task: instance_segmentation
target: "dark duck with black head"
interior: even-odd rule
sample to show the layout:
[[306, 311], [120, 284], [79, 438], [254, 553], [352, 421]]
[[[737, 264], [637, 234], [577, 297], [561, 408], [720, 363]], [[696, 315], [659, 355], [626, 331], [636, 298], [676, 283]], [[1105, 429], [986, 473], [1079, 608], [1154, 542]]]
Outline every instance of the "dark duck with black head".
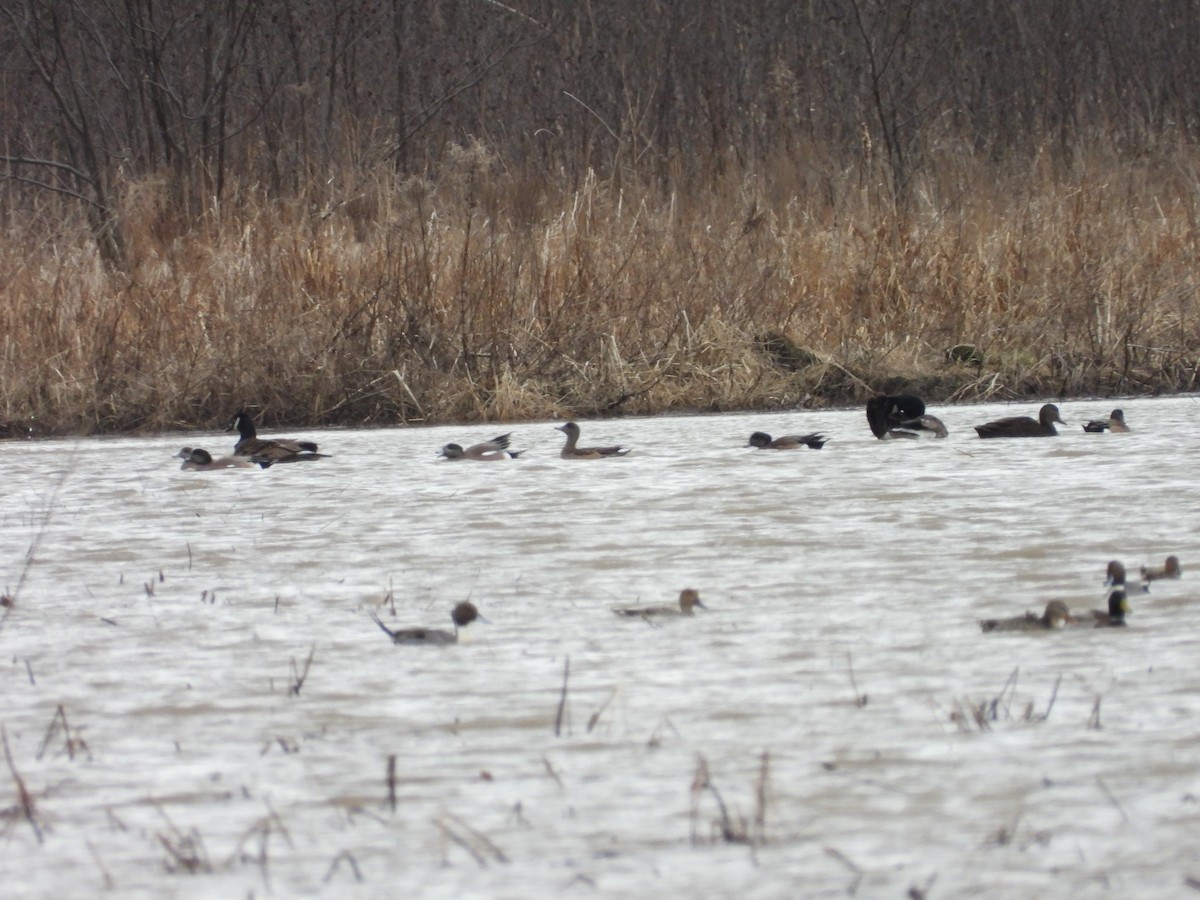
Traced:
[[937, 417], [926, 414], [926, 406], [922, 399], [914, 395], [878, 395], [868, 400], [866, 408], [867, 419], [873, 434], [881, 440], [896, 439], [913, 439], [923, 436], [946, 437], [948, 433], [944, 424]]

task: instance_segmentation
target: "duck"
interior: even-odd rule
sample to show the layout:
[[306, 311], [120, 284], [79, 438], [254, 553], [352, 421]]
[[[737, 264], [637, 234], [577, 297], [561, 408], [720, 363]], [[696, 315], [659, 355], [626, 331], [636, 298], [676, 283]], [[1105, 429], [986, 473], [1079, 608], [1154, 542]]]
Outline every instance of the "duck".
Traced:
[[265, 469], [275, 463], [283, 463], [305, 461], [321, 458], [327, 458], [327, 454], [317, 453], [318, 445], [311, 441], [300, 441], [292, 439], [261, 439], [257, 437], [256, 428], [250, 415], [244, 411], [238, 411], [226, 431], [236, 429], [240, 437], [234, 448], [235, 455], [250, 457]]
[[1059, 408], [1053, 404], [1046, 404], [1041, 407], [1037, 420], [1027, 416], [1009, 417], [974, 427], [980, 438], [1028, 437], [1051, 436], [1058, 435], [1053, 423], [1067, 424], [1060, 416]]
[[449, 460], [465, 459], [483, 461], [495, 461], [518, 457], [523, 451], [508, 451], [511, 433], [507, 433], [495, 437], [490, 440], [472, 445], [465, 448], [456, 443], [448, 443], [441, 448], [439, 455]]
[[613, 608], [613, 612], [619, 616], [647, 618], [652, 617], [676, 617], [693, 616], [695, 607], [709, 609], [701, 600], [697, 589], [687, 588], [681, 591], [677, 606], [664, 605], [645, 607], [619, 607]]
[[948, 430], [943, 422], [938, 418], [932, 415], [926, 414], [913, 419], [902, 422], [889, 430], [883, 439], [916, 439], [926, 436], [931, 436], [936, 439], [947, 438]]
[[1146, 593], [1150, 590], [1146, 579], [1141, 582], [1133, 581], [1127, 581], [1126, 567], [1118, 560], [1112, 560], [1107, 564], [1105, 586], [1122, 591]]
[[787, 435], [772, 439], [771, 435], [762, 431], [757, 431], [751, 434], [747, 445], [762, 449], [787, 450], [808, 447], [812, 449], [820, 449], [828, 440], [821, 433], [812, 433], [804, 435]]
[[1023, 616], [999, 619], [980, 620], [981, 629], [984, 633], [1002, 631], [1032, 631], [1061, 629], [1068, 623], [1074, 621], [1066, 604], [1061, 601], [1049, 601], [1041, 617], [1027, 611]]
[[574, 422], [568, 422], [555, 427], [566, 434], [566, 442], [560, 453], [561, 458], [568, 459], [596, 459], [623, 456], [629, 453], [631, 449], [620, 446], [594, 447], [581, 448], [576, 446], [580, 435], [580, 426]]
[[1168, 555], [1162, 567], [1153, 567], [1141, 566], [1141, 573], [1142, 580], [1147, 583], [1162, 579], [1180, 579], [1182, 570], [1178, 557], [1174, 555]]
[[239, 456], [230, 456], [214, 459], [209, 452], [201, 448], [184, 447], [176, 454], [176, 458], [184, 459], [180, 468], [186, 470], [215, 470], [231, 468], [253, 468], [256, 462], [250, 458]]
[[915, 395], [902, 394], [900, 395], [881, 395], [870, 398], [866, 405], [866, 414], [869, 425], [874, 435], [881, 440], [896, 437], [910, 437], [916, 435], [892, 435], [892, 431], [925, 416], [926, 408], [924, 401]]
[[1113, 409], [1108, 419], [1091, 420], [1082, 426], [1085, 432], [1094, 433], [1101, 433], [1107, 430], [1112, 433], [1130, 433], [1131, 429], [1125, 424], [1124, 414], [1121, 409]]
[[419, 627], [394, 630], [385, 625], [373, 611], [369, 614], [375, 622], [396, 644], [434, 645], [441, 646], [460, 643], [460, 636], [473, 621], [487, 622], [474, 604], [468, 601], [464, 601], [457, 604], [452, 610], [451, 617], [454, 627], [453, 632], [441, 629]]
[[1116, 588], [1109, 593], [1107, 611], [1091, 610], [1092, 619], [1096, 628], [1107, 627], [1122, 627], [1126, 626], [1125, 617], [1131, 610], [1124, 590]]

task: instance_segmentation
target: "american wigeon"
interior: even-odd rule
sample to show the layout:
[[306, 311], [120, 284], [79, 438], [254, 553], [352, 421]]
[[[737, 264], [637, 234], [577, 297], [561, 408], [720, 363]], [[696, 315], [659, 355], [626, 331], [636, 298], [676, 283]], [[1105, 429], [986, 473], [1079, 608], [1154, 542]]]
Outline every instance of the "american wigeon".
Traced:
[[820, 449], [828, 440], [821, 433], [812, 433], [804, 435], [787, 435], [772, 439], [770, 434], [763, 432], [754, 432], [750, 436], [747, 446], [751, 446], [761, 449], [788, 450], [806, 447], [813, 449]]
[[883, 439], [916, 439], [927, 436], [939, 439], [948, 437], [948, 430], [942, 421], [933, 415], [926, 414], [916, 418], [902, 422], [889, 430]]
[[1127, 574], [1125, 566], [1119, 560], [1112, 560], [1107, 564], [1105, 586], [1126, 591], [1130, 593], [1145, 593], [1149, 591], [1148, 583], [1131, 580], [1127, 580]]
[[1108, 597], [1108, 611], [1094, 610], [1090, 611], [1095, 628], [1106, 627], [1122, 627], [1126, 626], [1125, 617], [1131, 610], [1125, 591], [1118, 588], [1111, 591]]
[[1066, 604], [1061, 601], [1049, 601], [1041, 617], [1027, 611], [1024, 616], [1000, 619], [990, 619], [980, 621], [981, 630], [986, 633], [996, 631], [1031, 631], [1060, 629], [1073, 620]]
[[1027, 416], [1009, 417], [974, 427], [980, 438], [1031, 437], [1058, 435], [1053, 423], [1068, 424], [1061, 419], [1057, 406], [1053, 404], [1046, 404], [1041, 407], [1037, 420]]
[[866, 405], [866, 414], [869, 425], [874, 435], [880, 439], [889, 439], [891, 430], [924, 416], [926, 408], [924, 401], [915, 395], [903, 394], [899, 395], [881, 395], [870, 398]]
[[1130, 433], [1131, 429], [1126, 425], [1122, 409], [1113, 409], [1108, 419], [1092, 420], [1083, 425], [1083, 431], [1091, 433], [1101, 433], [1107, 431], [1114, 433]]
[[1181, 566], [1178, 557], [1174, 555], [1168, 555], [1162, 567], [1150, 567], [1144, 566], [1140, 569], [1143, 581], [1148, 583], [1159, 579], [1177, 579], [1181, 577]]
[[580, 448], [576, 446], [580, 435], [580, 428], [575, 422], [568, 422], [555, 427], [566, 434], [566, 442], [560, 453], [561, 457], [565, 459], [595, 459], [622, 456], [630, 452], [628, 448], [616, 446]]
[[700, 598], [698, 591], [689, 588], [681, 591], [678, 605], [669, 607], [665, 605], [635, 608], [631, 607], [621, 607], [613, 608], [614, 613], [621, 616], [636, 617], [670, 617], [693, 616], [695, 607], [707, 608]]
[[369, 613], [373, 620], [396, 644], [445, 645], [458, 643], [462, 632], [474, 621], [487, 621], [479, 613], [474, 604], [468, 601], [457, 603], [452, 611], [451, 618], [454, 625], [454, 632], [439, 629], [419, 627], [393, 630], [383, 623], [374, 612]]
[[184, 447], [175, 456], [184, 460], [179, 468], [186, 470], [215, 470], [233, 468], [254, 468], [255, 462], [251, 459], [239, 456], [230, 456], [214, 459], [209, 452], [201, 448]]
[[511, 433], [507, 433], [496, 437], [490, 440], [472, 445], [465, 448], [456, 443], [448, 443], [441, 448], [439, 455], [449, 460], [465, 459], [483, 461], [495, 461], [518, 457], [522, 451], [508, 451]]
[[256, 432], [256, 428], [250, 415], [244, 411], [238, 411], [226, 431], [236, 428], [240, 437], [234, 449], [236, 455], [252, 458], [264, 468], [276, 463], [285, 463], [305, 461], [322, 458], [326, 458], [326, 454], [317, 453], [318, 446], [315, 442], [281, 438], [277, 439], [258, 439]]

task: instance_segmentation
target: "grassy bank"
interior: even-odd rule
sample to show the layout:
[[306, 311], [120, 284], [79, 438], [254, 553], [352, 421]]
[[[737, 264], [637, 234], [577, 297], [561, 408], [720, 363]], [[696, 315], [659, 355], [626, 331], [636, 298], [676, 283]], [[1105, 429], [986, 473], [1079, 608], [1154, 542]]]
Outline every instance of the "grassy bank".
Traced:
[[172, 209], [162, 184], [151, 177], [117, 186], [130, 263], [122, 272], [103, 266], [79, 214], [49, 198], [11, 225], [0, 250], [0, 422], [41, 433], [133, 431], [223, 424], [238, 406], [255, 409], [266, 424], [436, 422], [814, 406], [860, 402], [872, 392], [906, 387], [936, 402], [1042, 396], [1197, 390], [1200, 337], [1197, 207], [1200, 151], [1181, 144], [1131, 158], [1099, 148], [1056, 163], [1038, 156], [1009, 162], [981, 161], [965, 148], [944, 148], [901, 213], [885, 199], [882, 174], [863, 158], [846, 167], [815, 149], [744, 172], [666, 186], [591, 177], [569, 192], [557, 178], [514, 173], [482, 145], [470, 144], [429, 179], [343, 174], [355, 188], [336, 203], [314, 190], [283, 202], [245, 186], [228, 189], [220, 206], [187, 220]]

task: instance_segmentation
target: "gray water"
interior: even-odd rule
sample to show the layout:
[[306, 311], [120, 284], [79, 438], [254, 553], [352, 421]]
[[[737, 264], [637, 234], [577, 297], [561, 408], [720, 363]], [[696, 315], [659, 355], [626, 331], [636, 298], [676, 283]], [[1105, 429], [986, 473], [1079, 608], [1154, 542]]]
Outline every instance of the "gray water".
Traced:
[[[1084, 435], [1078, 423], [1108, 414], [1111, 401], [1062, 403], [1069, 425], [1057, 439], [979, 441], [969, 425], [1036, 409], [1036, 404], [936, 408], [952, 432], [946, 441], [876, 442], [858, 411], [583, 422], [583, 442], [632, 445], [623, 460], [560, 461], [555, 423], [297, 433], [318, 440], [333, 458], [265, 470], [181, 471], [172, 455], [184, 444], [228, 452], [229, 434], [1, 444], [0, 585], [18, 597], [3, 619], [0, 712], [14, 767], [33, 799], [34, 824], [21, 815], [11, 767], [0, 768], [0, 893], [7, 897], [494, 896], [902, 897], [913, 886], [933, 897], [1171, 896], [1200, 874], [1200, 667], [1196, 464], [1200, 403], [1194, 397], [1121, 402], [1134, 435]], [[1121, 558], [1132, 571], [1174, 552], [1185, 575], [1134, 598], [1128, 629], [982, 635], [978, 619], [1040, 609], [1053, 597], [1080, 611], [1103, 606], [1105, 563]], [[469, 642], [446, 648], [394, 646], [368, 616], [375, 609], [390, 626], [449, 625], [449, 608], [470, 598], [488, 618]], [[508, 429], [525, 456], [505, 463], [444, 462], [434, 456], [442, 443], [480, 441]], [[672, 602], [687, 585], [699, 589], [709, 611], [661, 625], [612, 615], [612, 605]], [[828, 433], [825, 449], [778, 453], [744, 448], [750, 431]], [[394, 810], [388, 800], [387, 763], [395, 755]], [[560, 734], [554, 733], [569, 658]]]

